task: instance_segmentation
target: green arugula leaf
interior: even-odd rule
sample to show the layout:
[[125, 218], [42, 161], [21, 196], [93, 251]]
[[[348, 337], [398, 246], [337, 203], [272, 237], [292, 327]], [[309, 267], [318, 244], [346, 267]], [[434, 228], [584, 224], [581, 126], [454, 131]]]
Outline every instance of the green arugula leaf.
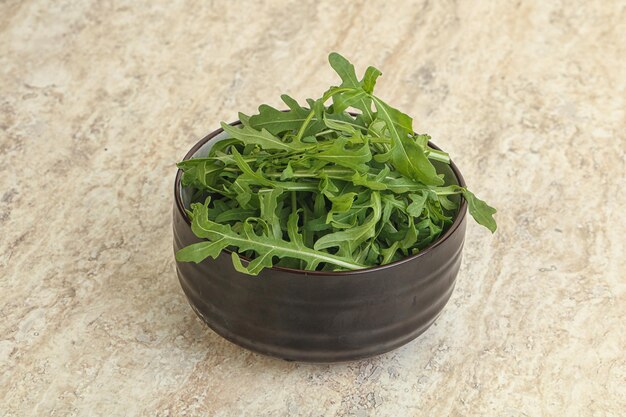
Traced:
[[360, 146], [347, 149], [348, 139], [344, 137], [340, 138], [337, 138], [329, 148], [323, 151], [307, 156], [309, 158], [314, 158], [319, 161], [330, 162], [337, 165], [353, 169], [358, 172], [365, 172], [370, 168], [365, 164], [370, 161], [372, 157], [369, 145], [366, 143]]
[[316, 241], [313, 248], [317, 250], [326, 249], [332, 247], [338, 247], [340, 255], [348, 257], [353, 254], [357, 247], [366, 240], [374, 236], [376, 229], [376, 224], [379, 220], [381, 215], [381, 202], [379, 192], [371, 192], [371, 204], [372, 212], [362, 225], [346, 230], [325, 235]]
[[282, 232], [279, 218], [276, 212], [278, 207], [278, 198], [283, 192], [283, 190], [279, 188], [274, 188], [272, 189], [262, 189], [258, 191], [258, 195], [260, 203], [261, 218], [265, 220], [268, 224], [273, 233], [273, 237], [277, 239], [282, 239]]
[[305, 247], [301, 244], [301, 240], [295, 242], [291, 242], [269, 236], [260, 236], [256, 234], [249, 222], [244, 223], [242, 233], [236, 233], [229, 225], [219, 224], [208, 219], [208, 205], [211, 200], [207, 200], [205, 204], [193, 204], [193, 215], [192, 230], [196, 236], [210, 240], [207, 242], [202, 242], [188, 246], [178, 251], [176, 257], [178, 261], [189, 261], [198, 263], [210, 256], [216, 258], [223, 249], [231, 246], [243, 251], [251, 250], [260, 255], [249, 263], [247, 267], [243, 266], [237, 255], [233, 256], [234, 265], [236, 269], [256, 276], [263, 268], [271, 266], [273, 257], [287, 257], [302, 260], [309, 266], [315, 266], [321, 262], [332, 264], [347, 269], [361, 269], [363, 265], [341, 257]]
[[234, 127], [222, 122], [221, 127], [232, 137], [238, 139], [245, 144], [252, 144], [259, 145], [262, 149], [269, 150], [279, 150], [296, 151], [314, 147], [314, 144], [306, 144], [299, 142], [286, 142], [273, 135], [265, 129], [259, 131], [249, 126], [243, 126], [239, 128]]
[[353, 192], [348, 192], [350, 193], [341, 194], [337, 196], [327, 196], [331, 202], [332, 206], [328, 213], [326, 217], [326, 223], [332, 223], [334, 214], [347, 212], [351, 208], [355, 198], [357, 194]]
[[223, 168], [224, 167], [212, 160], [206, 159], [193, 159], [181, 162], [176, 165], [183, 170], [182, 182], [183, 186], [194, 186], [196, 187], [213, 185], [217, 176], [222, 172]]
[[414, 217], [421, 217], [423, 211], [426, 205], [427, 197], [428, 199], [428, 194], [424, 193], [418, 194], [409, 194], [409, 198], [413, 201], [407, 207], [406, 212], [410, 215]]
[[376, 83], [377, 78], [383, 74], [379, 70], [371, 66], [366, 69], [364, 77], [362, 81], [363, 88], [367, 94], [372, 94]]
[[[230, 209], [226, 210], [218, 214], [214, 218], [215, 222], [222, 223], [226, 223], [235, 221], [242, 222], [248, 218], [258, 216], [257, 210], [249, 209], [245, 209], [241, 207], [238, 207]], [[209, 218], [213, 217], [210, 214]]]
[[458, 187], [462, 189], [463, 196], [467, 200], [469, 212], [476, 221], [478, 223], [486, 227], [493, 233], [495, 233], [497, 226], [493, 216], [497, 211], [496, 209], [490, 206], [485, 202], [477, 197], [471, 192], [465, 188]]
[[[364, 99], [370, 101], [366, 92], [359, 88], [360, 89], [355, 89], [339, 94], [333, 95], [333, 111], [339, 113], [344, 112], [347, 108], [360, 106], [367, 109], [363, 103]], [[370, 115], [369, 117], [374, 117]]]
[[400, 248], [406, 250], [412, 248], [418, 240], [418, 231], [415, 225], [414, 221], [414, 217], [410, 216], [408, 218], [408, 223], [406, 226], [406, 233], [404, 237], [400, 242]]
[[392, 108], [376, 97], [372, 97], [378, 113], [378, 117], [385, 121], [386, 125], [392, 139], [392, 147], [390, 155], [390, 159], [394, 167], [404, 175], [410, 178], [428, 185], [443, 185], [443, 179], [438, 176], [436, 170], [425, 154], [424, 150], [415, 142], [410, 140], [408, 136], [412, 133], [412, 119], [404, 113]]
[[281, 98], [289, 108], [289, 111], [284, 112], [276, 109], [268, 105], [263, 105], [259, 106], [259, 114], [249, 117], [249, 126], [257, 130], [266, 130], [273, 135], [276, 135], [288, 131], [293, 131], [299, 129], [309, 113], [309, 110], [302, 107], [293, 99], [287, 95], [283, 95]]
[[[342, 79], [342, 83], [340, 87], [352, 88], [357, 90], [361, 90], [361, 84], [357, 79], [354, 66], [346, 59], [337, 53], [331, 53], [329, 56], [329, 62], [331, 66], [340, 77]], [[374, 117], [371, 107], [371, 99], [365, 94], [357, 99], [352, 105], [354, 107], [361, 110], [364, 120], [369, 124], [374, 118]], [[373, 77], [373, 74], [368, 77], [374, 81], [377, 76]], [[334, 96], [338, 98], [341, 96]]]
[[390, 263], [394, 261], [394, 257], [400, 245], [400, 241], [396, 241], [388, 248], [382, 249], [381, 252], [383, 256], [383, 258], [380, 265], [384, 265]]

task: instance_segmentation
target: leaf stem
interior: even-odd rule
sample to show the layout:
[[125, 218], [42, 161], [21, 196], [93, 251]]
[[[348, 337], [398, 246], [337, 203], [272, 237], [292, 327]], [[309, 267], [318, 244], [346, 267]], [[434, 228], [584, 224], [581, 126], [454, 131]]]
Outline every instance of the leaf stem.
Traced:
[[298, 132], [294, 140], [294, 141], [299, 142], [302, 138], [305, 130], [315, 114], [314, 110], [312, 108], [309, 114], [308, 114]]
[[438, 161], [443, 162], [447, 164], [450, 164], [450, 158], [448, 153], [428, 147], [427, 149], [428, 153], [427, 156], [429, 159]]

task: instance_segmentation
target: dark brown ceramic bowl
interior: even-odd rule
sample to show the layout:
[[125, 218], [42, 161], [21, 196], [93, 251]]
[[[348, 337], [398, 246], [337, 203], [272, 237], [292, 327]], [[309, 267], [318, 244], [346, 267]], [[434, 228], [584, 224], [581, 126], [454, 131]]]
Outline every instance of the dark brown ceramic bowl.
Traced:
[[[229, 253], [224, 252], [216, 259], [207, 259], [199, 264], [176, 262], [179, 281], [194, 311], [214, 331], [228, 340], [250, 350], [288, 360], [316, 362], [331, 362], [353, 360], [377, 355], [400, 347], [423, 333], [436, 319], [451, 296], [460, 266], [466, 226], [466, 202], [462, 199], [459, 211], [451, 227], [434, 243], [415, 255], [384, 266], [345, 272], [316, 272], [277, 267], [263, 270], [257, 278], [235, 271]], [[181, 173], [179, 169], [175, 181], [175, 201], [173, 213], [174, 251], [200, 240], [191, 232], [190, 221], [183, 209], [189, 205], [190, 192], [181, 186]], [[201, 139], [187, 154], [184, 159], [205, 155], [212, 143], [226, 136], [221, 128]], [[446, 174], [446, 181], [464, 186], [464, 180], [453, 162], [448, 168], [444, 163], [437, 169]]]

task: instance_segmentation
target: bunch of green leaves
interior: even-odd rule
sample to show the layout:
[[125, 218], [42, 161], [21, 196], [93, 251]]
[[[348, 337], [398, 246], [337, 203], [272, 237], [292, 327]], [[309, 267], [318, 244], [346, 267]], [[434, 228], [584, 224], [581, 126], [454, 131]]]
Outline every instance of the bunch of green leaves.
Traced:
[[[239, 271], [255, 275], [264, 268], [276, 265], [298, 269], [331, 271], [352, 270], [386, 264], [414, 254], [431, 244], [449, 227], [458, 212], [461, 196], [467, 200], [470, 213], [477, 222], [494, 232], [497, 226], [492, 216], [496, 211], [465, 188], [452, 184], [444, 184], [444, 175], [436, 169], [437, 164], [450, 164], [448, 155], [429, 146], [429, 136], [415, 133], [409, 116], [392, 107], [373, 94], [379, 70], [369, 67], [360, 81], [356, 76], [354, 66], [338, 53], [329, 55], [330, 64], [341, 78], [341, 85], [331, 87], [317, 100], [308, 99], [305, 107], [286, 95], [281, 96], [288, 110], [281, 111], [267, 105], [260, 105], [258, 114], [250, 117], [240, 113], [240, 126], [221, 125], [230, 138], [216, 142], [206, 156], [179, 162], [178, 167], [183, 171], [182, 184], [194, 190], [194, 200], [189, 211], [194, 234], [204, 240], [178, 250], [176, 260], [199, 262], [208, 257], [216, 257], [225, 249], [231, 249], [234, 267]], [[239, 255], [249, 258], [245, 266]]]

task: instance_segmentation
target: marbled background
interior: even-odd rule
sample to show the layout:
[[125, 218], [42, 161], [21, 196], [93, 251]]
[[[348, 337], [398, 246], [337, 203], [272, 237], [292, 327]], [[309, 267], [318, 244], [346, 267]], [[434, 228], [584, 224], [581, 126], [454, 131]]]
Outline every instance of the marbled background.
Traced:
[[[620, 416], [626, 413], [625, 249], [626, 47], [626, 3], [622, 1], [277, 1], [156, 1], [2, 0], [0, 12], [0, 416], [417, 416]], [[207, 329], [189, 308], [174, 274], [170, 221], [175, 163], [197, 139], [241, 111], [252, 113], [263, 101], [278, 106], [283, 91], [299, 99], [318, 95], [336, 79], [325, 59], [335, 49], [355, 62], [360, 72], [370, 63], [384, 71], [377, 87], [378, 94], [414, 117], [416, 130], [432, 133], [435, 142], [450, 152], [474, 190], [499, 210], [496, 235], [470, 222], [462, 268], [455, 293], [438, 322], [419, 339], [391, 353], [373, 359], [338, 365], [313, 365], [283, 362], [241, 350]]]

